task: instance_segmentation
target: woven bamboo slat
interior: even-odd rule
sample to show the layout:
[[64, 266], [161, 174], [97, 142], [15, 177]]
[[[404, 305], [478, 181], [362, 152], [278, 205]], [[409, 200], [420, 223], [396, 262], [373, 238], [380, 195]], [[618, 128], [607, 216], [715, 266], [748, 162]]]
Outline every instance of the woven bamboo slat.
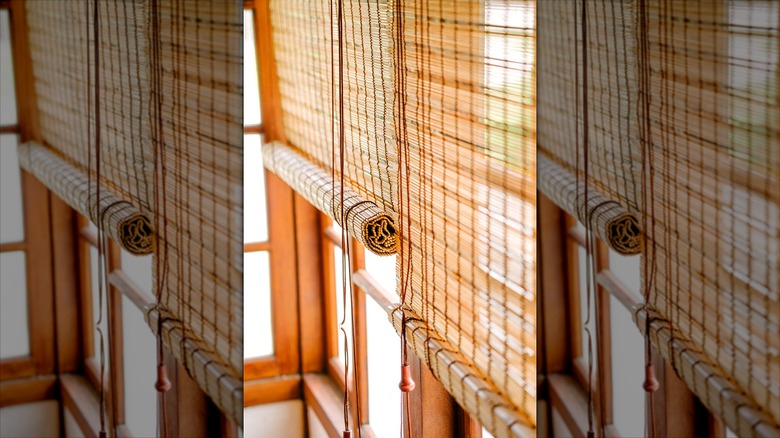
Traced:
[[33, 142], [29, 142], [18, 146], [19, 165], [25, 170], [32, 174], [73, 208], [96, 224], [101, 223], [103, 229], [107, 231], [109, 237], [121, 245], [123, 249], [133, 254], [140, 255], [152, 253], [155, 247], [155, 236], [150, 218], [128, 201], [120, 198], [103, 187], [98, 198], [97, 184], [87, 174], [45, 147]]
[[[390, 255], [396, 253], [398, 240], [396, 228], [393, 218], [371, 201], [365, 199], [348, 187], [341, 187], [338, 181], [333, 179], [331, 174], [284, 144], [277, 142], [263, 145], [263, 164], [323, 212], [342, 226], [346, 227], [354, 237], [368, 249], [378, 255]], [[343, 205], [341, 201], [343, 195]]]
[[576, 217], [583, 223], [590, 223], [591, 228], [599, 238], [608, 244], [610, 248], [621, 254], [628, 255], [638, 254], [642, 251], [644, 239], [639, 220], [636, 215], [630, 212], [614, 200], [591, 188], [587, 195], [587, 205], [585, 202], [586, 196], [584, 184], [572, 173], [540, 153], [537, 157], [537, 179], [539, 190], [570, 214]]

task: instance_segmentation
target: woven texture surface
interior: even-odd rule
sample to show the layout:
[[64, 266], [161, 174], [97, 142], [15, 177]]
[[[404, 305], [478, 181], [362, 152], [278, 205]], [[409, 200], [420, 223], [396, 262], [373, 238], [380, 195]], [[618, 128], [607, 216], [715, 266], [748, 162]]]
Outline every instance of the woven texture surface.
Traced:
[[[345, 84], [343, 91], [345, 123], [344, 168], [345, 185], [387, 212], [397, 211], [397, 147], [394, 137], [393, 101], [395, 89], [392, 66], [392, 43], [389, 32], [389, 15], [386, 3], [357, 0], [344, 0], [345, 23], [344, 60], [343, 69]], [[340, 167], [338, 145], [334, 156], [331, 146], [338, 134], [334, 127], [338, 127], [337, 110], [331, 106], [338, 98], [338, 88], [334, 82], [338, 76], [337, 52], [338, 42], [330, 35], [331, 7], [336, 18], [335, 2], [299, 0], [270, 0], [270, 7], [274, 47], [280, 91], [284, 134], [286, 141], [327, 171], [335, 170], [337, 181]]]
[[642, 65], [647, 74], [648, 120], [643, 142], [649, 149], [648, 201], [645, 209], [652, 225], [646, 262], [651, 263], [649, 310], [660, 316], [654, 320], [657, 325], [668, 325], [669, 341], [658, 344], [678, 370], [685, 370], [682, 350], [673, 346], [679, 342], [689, 347], [685, 354], [697, 356], [699, 372], [706, 365], [708, 376], [681, 372], [705, 405], [716, 413], [739, 436], [780, 436], [780, 93], [780, 30], [780, 3], [761, 1], [729, 2], [711, 0], [693, 3], [657, 0], [646, 5], [647, 32], [640, 37], [647, 42], [647, 56]]
[[95, 182], [90, 180], [87, 174], [43, 146], [31, 142], [20, 145], [18, 149], [19, 163], [22, 168], [31, 173], [58, 196], [84, 216], [90, 218], [94, 223], [101, 222], [111, 239], [120, 244], [123, 249], [137, 255], [153, 253], [155, 240], [151, 221], [148, 216], [137, 209], [130, 203], [102, 190], [99, 199]]
[[[399, 276], [403, 307], [425, 324], [424, 337], [454, 347], [452, 354], [457, 366], [444, 366], [440, 356], [407, 333], [408, 341], [465, 409], [497, 437], [514, 436], [516, 427], [534, 430], [536, 414], [536, 306], [535, 293], [536, 215], [534, 194], [535, 188], [534, 2], [487, 1], [430, 2], [421, 0], [393, 1], [396, 52], [399, 59], [396, 73], [400, 91], [396, 126], [401, 146], [399, 172], [401, 215], [399, 222], [401, 233]], [[495, 397], [482, 398], [482, 388], [493, 388]], [[464, 369], [475, 369], [473, 374], [457, 374]]]
[[[372, 202], [365, 199], [348, 187], [341, 187], [339, 182], [333, 180], [331, 174], [284, 144], [277, 142], [263, 145], [263, 162], [265, 167], [276, 174], [311, 203], [341, 225], [349, 230], [350, 234], [368, 249], [379, 255], [390, 255], [397, 251], [397, 233], [393, 219]], [[345, 213], [342, 221], [341, 214], [342, 208]]]
[[[100, 1], [99, 25], [101, 152], [100, 166], [103, 186], [121, 200], [130, 202], [151, 219], [157, 236], [154, 261], [156, 293], [160, 306], [147, 313], [155, 330], [157, 316], [163, 314], [163, 341], [218, 406], [240, 425], [243, 419], [242, 372], [243, 368], [242, 201], [242, 42], [243, 26], [242, 3], [233, 1], [198, 2], [179, 0], [122, 2]], [[97, 166], [95, 146], [94, 46], [90, 2], [45, 0], [26, 3], [33, 70], [43, 142], [93, 180]], [[63, 175], [49, 175], [54, 191], [62, 190]]]
[[539, 58], [539, 149], [576, 175], [584, 186], [582, 88], [588, 89], [590, 187], [638, 216], [645, 235], [642, 282], [648, 306], [636, 315], [642, 331], [649, 317], [651, 341], [702, 401], [717, 416], [739, 436], [780, 436], [780, 155], [778, 71], [780, 4], [767, 1], [709, 1], [640, 0], [619, 2], [588, 1], [588, 84], [584, 83], [577, 2], [539, 2], [539, 50], [546, 55]]
[[[535, 206], [534, 31], [533, 2], [485, 1], [430, 2], [419, 0], [384, 2], [344, 1], [344, 88], [338, 88], [338, 41], [333, 38], [337, 2], [292, 0], [270, 2], [273, 39], [283, 114], [284, 141], [294, 153], [279, 144], [265, 145], [265, 163], [327, 215], [333, 214], [333, 194], [339, 190], [331, 181], [341, 179], [338, 137], [337, 101], [342, 92], [345, 118], [344, 187], [392, 217], [401, 235], [399, 242], [401, 282], [409, 287], [402, 307], [425, 323], [425, 335], [447, 345], [457, 367], [443, 366], [425, 340], [408, 341], [460, 403], [496, 436], [510, 436], [518, 430], [534, 430], [536, 408], [535, 327]], [[473, 370], [464, 384], [464, 375], [451, 373]], [[291, 152], [317, 165], [300, 162]], [[480, 396], [489, 387], [494, 396]]]
[[239, 425], [243, 424], [243, 246], [242, 238], [243, 172], [243, 11], [241, 2], [229, 1], [206, 2], [182, 0], [168, 0], [157, 3], [156, 15], [159, 22], [159, 31], [152, 40], [158, 44], [152, 70], [158, 75], [153, 82], [154, 119], [153, 134], [159, 169], [166, 173], [160, 176], [158, 219], [165, 223], [160, 227], [161, 243], [154, 263], [165, 265], [156, 271], [164, 275], [159, 301], [166, 325], [162, 329], [178, 331], [177, 337], [169, 333], [162, 338], [215, 403]]

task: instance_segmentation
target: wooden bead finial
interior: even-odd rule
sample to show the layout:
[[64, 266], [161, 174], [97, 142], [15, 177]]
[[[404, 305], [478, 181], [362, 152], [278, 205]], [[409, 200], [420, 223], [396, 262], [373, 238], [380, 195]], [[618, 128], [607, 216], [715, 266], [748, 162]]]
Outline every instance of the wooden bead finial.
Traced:
[[411, 375], [411, 369], [409, 364], [406, 363], [402, 365], [401, 371], [402, 377], [400, 382], [399, 387], [402, 392], [409, 392], [413, 391], [415, 387], [415, 383]]
[[159, 364], [157, 370], [157, 380], [155, 383], [155, 389], [159, 392], [166, 392], [171, 389], [172, 386], [170, 380], [168, 379], [167, 372], [165, 365]]
[[646, 366], [645, 375], [645, 380], [643, 384], [643, 387], [646, 392], [653, 392], [657, 390], [660, 386], [658, 381], [655, 376], [654, 370], [654, 366], [651, 364]]

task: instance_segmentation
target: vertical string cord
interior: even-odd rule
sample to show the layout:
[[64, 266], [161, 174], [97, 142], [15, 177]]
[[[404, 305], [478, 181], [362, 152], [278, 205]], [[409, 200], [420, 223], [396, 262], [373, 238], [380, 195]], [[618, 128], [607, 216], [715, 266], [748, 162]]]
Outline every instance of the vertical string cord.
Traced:
[[[167, 274], [167, 225], [165, 159], [165, 143], [161, 117], [162, 110], [161, 93], [161, 74], [159, 14], [159, 5], [157, 0], [151, 0], [151, 15], [152, 36], [150, 44], [150, 49], [152, 53], [153, 66], [152, 71], [153, 100], [155, 107], [154, 118], [152, 125], [155, 132], [154, 191], [154, 203], [157, 211], [156, 218], [156, 229], [161, 243], [157, 248], [157, 262], [155, 266], [155, 276], [156, 302], [154, 306], [157, 310], [157, 360], [158, 374], [164, 366], [164, 353], [162, 335], [162, 323], [161, 302]], [[165, 399], [165, 391], [158, 391], [158, 410], [161, 414], [157, 422], [159, 436], [168, 437], [167, 409]]]
[[[349, 233], [347, 228], [344, 205], [345, 169], [345, 131], [344, 108], [344, 33], [343, 0], [337, 0], [338, 63], [338, 108], [339, 124], [338, 129], [340, 188], [339, 194], [340, 200], [339, 204], [340, 208], [339, 217], [341, 221], [342, 273], [342, 301], [344, 308], [339, 328], [344, 336], [344, 351], [345, 359], [344, 382], [344, 420], [345, 424], [344, 435], [348, 437], [351, 433], [349, 417], [350, 403], [350, 391], [349, 378], [350, 368], [349, 363], [356, 358], [354, 342], [355, 331], [353, 297], [351, 283], [351, 276], [347, 273], [352, 270], [349, 264], [350, 256]], [[346, 329], [347, 313], [348, 308], [351, 312], [353, 352], [351, 359], [349, 352], [349, 340]], [[355, 384], [357, 389], [357, 365], [356, 362], [353, 370]], [[358, 410], [360, 409], [359, 394], [356, 394]], [[360, 420], [358, 419], [357, 430], [360, 437]]]
[[[96, 187], [95, 220], [97, 229], [98, 251], [98, 319], [95, 324], [99, 339], [100, 346], [99, 350], [100, 386], [99, 396], [100, 436], [105, 438], [106, 432], [105, 417], [106, 413], [105, 386], [105, 346], [104, 334], [101, 326], [103, 322], [103, 304], [105, 297], [105, 288], [106, 250], [104, 230], [100, 217], [101, 193], [101, 172], [100, 103], [100, 76], [99, 72], [100, 66], [99, 46], [100, 42], [99, 29], [99, 17], [98, 0], [93, 0], [92, 11], [93, 54], [94, 60], [94, 108], [95, 120], [94, 141], [96, 168]], [[89, 18], [87, 18], [87, 27], [89, 30]], [[88, 66], [90, 60], [88, 48]], [[89, 17], [89, 12], [87, 7], [87, 17]], [[89, 43], [89, 36], [86, 42]], [[89, 89], [91, 84], [87, 84]]]
[[[406, 98], [406, 82], [404, 28], [402, 0], [396, 0], [394, 4], [395, 32], [396, 41], [395, 48], [396, 99], [400, 120], [397, 127], [398, 138], [399, 176], [398, 188], [399, 192], [399, 252], [400, 302], [393, 312], [400, 310], [401, 314], [400, 347], [402, 371], [409, 366], [408, 355], [407, 330], [407, 316], [404, 307], [407, 301], [412, 266], [411, 262], [412, 244], [407, 234], [411, 229], [411, 219], [408, 209], [410, 201], [410, 194], [408, 189], [410, 184], [410, 174], [408, 161], [409, 149], [407, 133]], [[406, 417], [407, 436], [412, 438], [410, 396], [409, 391], [402, 391], [402, 417]], [[400, 433], [403, 437], [403, 420]]]
[[594, 268], [593, 257], [593, 235], [587, 210], [589, 203], [589, 146], [588, 89], [588, 61], [587, 6], [587, 0], [581, 0], [580, 15], [583, 72], [582, 73], [582, 106], [583, 132], [582, 136], [584, 176], [584, 207], [586, 254], [586, 320], [583, 325], [587, 336], [588, 358], [588, 405], [587, 409], [588, 421], [588, 437], [594, 437], [593, 418], [593, 338], [590, 327], [591, 311], [593, 292], [592, 282], [594, 278], [591, 274]]
[[[642, 177], [642, 202], [644, 207], [643, 224], [647, 240], [654, 242], [655, 219], [654, 208], [654, 183], [652, 130], [649, 122], [650, 100], [650, 94], [648, 68], [648, 45], [647, 6], [645, 0], [639, 0], [639, 18], [640, 34], [639, 43], [640, 65], [639, 71], [641, 90], [640, 97], [643, 113], [640, 125], [643, 140], [642, 155], [643, 166]], [[655, 248], [651, 251], [645, 244], [646, 251], [643, 272], [645, 279], [644, 300], [641, 307], [645, 314], [645, 366], [647, 370], [653, 366], [653, 354], [650, 339], [650, 319], [648, 311], [650, 295], [653, 288], [656, 267]], [[655, 415], [653, 391], [646, 391], [646, 402], [649, 415], [645, 420], [645, 431], [648, 436], [655, 437]], [[652, 255], [648, 261], [648, 254]]]

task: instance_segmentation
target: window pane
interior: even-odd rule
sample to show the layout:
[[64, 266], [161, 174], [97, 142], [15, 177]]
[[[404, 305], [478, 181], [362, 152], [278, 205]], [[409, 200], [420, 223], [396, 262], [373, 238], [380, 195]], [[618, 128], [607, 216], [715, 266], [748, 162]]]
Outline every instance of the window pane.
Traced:
[[645, 393], [641, 386], [644, 380], [644, 339], [632, 319], [630, 311], [623, 306], [616, 298], [610, 297], [611, 358], [612, 362], [613, 410], [614, 424], [622, 436], [644, 436], [644, 407]]
[[126, 297], [122, 299], [123, 349], [125, 404], [125, 423], [134, 437], [151, 437], [156, 436], [156, 427], [157, 393], [155, 389], [157, 355], [156, 350], [156, 339], [145, 322], [143, 313]]
[[0, 358], [23, 356], [30, 354], [27, 311], [26, 266], [24, 251], [0, 253]]
[[[344, 316], [345, 306], [343, 289], [342, 256], [342, 250], [333, 244], [334, 269], [335, 289], [337, 313], [337, 318], [336, 325], [340, 324]], [[348, 347], [350, 352], [349, 356], [351, 357], [352, 347], [352, 315], [351, 306], [347, 301], [346, 312], [346, 317], [344, 329], [347, 333]], [[339, 327], [337, 328], [338, 336], [338, 343], [337, 348], [338, 352], [338, 356], [342, 361], [346, 363], [346, 358], [344, 350], [344, 334]], [[347, 300], [349, 300], [349, 296], [346, 296]], [[349, 261], [346, 265], [349, 266]]]
[[17, 118], [12, 57], [11, 46], [11, 38], [9, 14], [7, 10], [0, 10], [0, 125], [11, 125], [17, 123]]
[[3, 207], [0, 220], [0, 243], [18, 242], [24, 240], [23, 210], [21, 182], [17, 156], [17, 135], [0, 135], [0, 203]]
[[267, 212], [266, 197], [263, 164], [261, 149], [261, 136], [257, 134], [244, 136], [244, 243], [267, 241], [268, 237]]
[[244, 359], [266, 356], [273, 354], [273, 335], [271, 313], [271, 303], [269, 265], [269, 256], [267, 251], [244, 253], [244, 330], [246, 334], [244, 338]]
[[642, 294], [640, 274], [640, 256], [625, 256], [609, 249], [609, 269], [634, 295], [637, 301], [642, 301]]
[[370, 275], [386, 291], [396, 295], [396, 255], [388, 256], [380, 256], [373, 254], [371, 251], [365, 250], [365, 269]]
[[244, 119], [245, 125], [255, 125], [261, 123], [261, 114], [259, 94], [259, 87], [257, 67], [253, 15], [252, 10], [245, 10], [244, 15]]
[[122, 249], [121, 256], [121, 261], [122, 271], [144, 292], [148, 295], [150, 299], [153, 299], [154, 293], [152, 267], [152, 255], [136, 256]]
[[401, 359], [400, 354], [400, 338], [389, 321], [385, 310], [369, 297], [366, 301], [366, 317], [368, 393], [369, 423], [378, 438], [394, 438], [398, 436], [401, 424], [401, 393], [399, 389]]

